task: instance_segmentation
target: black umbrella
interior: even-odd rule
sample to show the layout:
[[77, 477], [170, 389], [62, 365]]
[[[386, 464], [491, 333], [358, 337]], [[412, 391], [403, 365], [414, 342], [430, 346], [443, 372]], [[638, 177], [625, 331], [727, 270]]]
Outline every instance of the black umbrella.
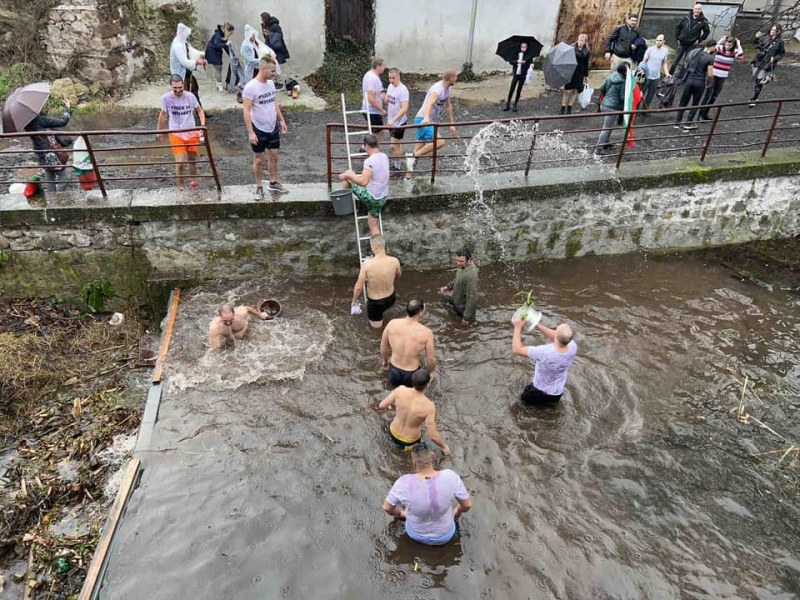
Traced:
[[515, 62], [518, 58], [521, 43], [527, 43], [528, 47], [524, 57], [528, 58], [532, 58], [539, 55], [543, 47], [541, 43], [532, 36], [514, 35], [500, 42], [497, 47], [496, 54], [508, 62]]

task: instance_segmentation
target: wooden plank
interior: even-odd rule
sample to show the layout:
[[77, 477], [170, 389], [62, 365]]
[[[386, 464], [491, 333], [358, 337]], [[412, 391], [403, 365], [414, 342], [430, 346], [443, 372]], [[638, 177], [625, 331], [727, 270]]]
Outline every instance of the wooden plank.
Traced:
[[175, 288], [171, 297], [166, 327], [161, 343], [159, 354], [153, 376], [152, 383], [161, 383], [163, 363], [169, 348], [178, 308], [181, 292], [180, 288]]
[[91, 562], [78, 600], [94, 600], [95, 591], [108, 557], [110, 547], [129, 498], [131, 494], [139, 472], [141, 464], [140, 459], [134, 458], [129, 464], [117, 495], [113, 504]]

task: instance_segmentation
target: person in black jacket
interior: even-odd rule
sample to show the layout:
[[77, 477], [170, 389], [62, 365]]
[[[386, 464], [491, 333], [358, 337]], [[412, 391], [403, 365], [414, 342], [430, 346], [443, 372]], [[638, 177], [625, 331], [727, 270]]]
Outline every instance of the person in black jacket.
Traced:
[[576, 60], [577, 64], [571, 80], [564, 87], [560, 114], [571, 114], [573, 105], [578, 95], [582, 93], [587, 82], [589, 73], [590, 53], [587, 34], [580, 33], [574, 46]]
[[218, 25], [212, 37], [207, 44], [205, 51], [205, 57], [208, 63], [213, 67], [215, 76], [216, 86], [221, 93], [224, 89], [222, 81], [223, 53], [230, 55], [229, 44], [233, 33], [235, 29], [233, 25], [227, 22], [223, 25]]
[[768, 36], [763, 36], [760, 31], [755, 33], [754, 41], [758, 50], [756, 57], [751, 63], [754, 82], [754, 94], [750, 101], [750, 107], [754, 107], [764, 85], [773, 79], [775, 66], [785, 55], [784, 43], [781, 38], [782, 28], [781, 24], [774, 24], [771, 28]]
[[700, 3], [696, 3], [693, 8], [691, 13], [682, 19], [675, 28], [675, 37], [679, 43], [674, 61], [670, 67], [670, 73], [675, 74], [675, 69], [682, 59], [698, 44], [706, 39], [710, 34], [710, 25], [703, 13], [702, 6]]
[[610, 61], [610, 71], [615, 72], [617, 67], [624, 61], [630, 62], [632, 53], [635, 49], [635, 42], [640, 36], [639, 32], [636, 28], [638, 21], [638, 15], [634, 14], [630, 14], [626, 22], [616, 28], [606, 40], [605, 49], [605, 59]]
[[511, 107], [511, 98], [516, 90], [516, 95], [513, 106], [513, 111], [517, 113], [517, 107], [528, 70], [533, 60], [532, 54], [528, 52], [528, 44], [524, 42], [520, 44], [518, 55], [515, 60], [509, 61], [512, 66], [512, 79], [506, 103], [503, 110], [508, 111]]
[[283, 65], [290, 57], [288, 49], [285, 43], [283, 32], [278, 19], [266, 12], [260, 14], [262, 21], [262, 31], [265, 43], [275, 52], [278, 64]]
[[[56, 182], [59, 173], [63, 172], [64, 164], [56, 151], [62, 149], [63, 145], [56, 140], [53, 135], [37, 135], [30, 138], [33, 149], [37, 151], [35, 155], [38, 162], [43, 167], [46, 184], [46, 191], [56, 192]], [[65, 99], [65, 111], [60, 118], [49, 117], [44, 113], [44, 109], [23, 129], [28, 132], [47, 131], [64, 127], [70, 122], [69, 102]]]

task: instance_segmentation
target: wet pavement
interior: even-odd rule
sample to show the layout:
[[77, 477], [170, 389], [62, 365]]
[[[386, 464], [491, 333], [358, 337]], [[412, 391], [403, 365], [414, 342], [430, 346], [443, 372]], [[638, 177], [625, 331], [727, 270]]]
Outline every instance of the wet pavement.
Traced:
[[[347, 310], [353, 281], [342, 279], [274, 279], [232, 289], [222, 284], [185, 293], [167, 363], [167, 386], [140, 487], [133, 495], [115, 543], [101, 598], [238, 599], [510, 598], [789, 599], [800, 597], [799, 497], [796, 458], [779, 463], [780, 453], [800, 438], [800, 298], [768, 272], [758, 274], [770, 287], [743, 280], [711, 253], [664, 256], [627, 255], [481, 269], [481, 296], [475, 329], [461, 330], [432, 293], [453, 275], [449, 272], [405, 272], [398, 286], [399, 302], [390, 314], [396, 318], [407, 300], [420, 295], [430, 302], [425, 321], [435, 332], [439, 367], [429, 395], [437, 403], [439, 430], [454, 454], [439, 465], [459, 472], [475, 501], [454, 544], [436, 549], [410, 542], [380, 507], [393, 480], [410, 469], [409, 461], [385, 436], [389, 416], [375, 410], [385, 393], [378, 352], [379, 335]], [[515, 401], [533, 371], [530, 362], [509, 352], [514, 293], [530, 289], [548, 324], [567, 321], [575, 328], [579, 354], [559, 408], [533, 411]], [[285, 310], [277, 321], [254, 323], [248, 340], [216, 356], [204, 346], [207, 323], [220, 301], [253, 302], [266, 294], [280, 299]], [[747, 376], [758, 398], [746, 393], [746, 410], [786, 439], [732, 416]], [[540, 343], [542, 338], [529, 334], [523, 343]]]

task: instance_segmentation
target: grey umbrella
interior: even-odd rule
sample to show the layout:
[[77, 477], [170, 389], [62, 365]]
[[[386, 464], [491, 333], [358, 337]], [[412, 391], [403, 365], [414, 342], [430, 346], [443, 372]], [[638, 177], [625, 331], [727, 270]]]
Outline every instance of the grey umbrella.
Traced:
[[2, 119], [3, 131], [7, 133], [22, 131], [41, 111], [50, 96], [50, 85], [46, 82], [38, 82], [17, 89], [7, 98], [2, 113]]
[[574, 46], [561, 42], [549, 51], [544, 64], [543, 71], [545, 82], [552, 88], [557, 89], [562, 87], [571, 80], [577, 65]]

